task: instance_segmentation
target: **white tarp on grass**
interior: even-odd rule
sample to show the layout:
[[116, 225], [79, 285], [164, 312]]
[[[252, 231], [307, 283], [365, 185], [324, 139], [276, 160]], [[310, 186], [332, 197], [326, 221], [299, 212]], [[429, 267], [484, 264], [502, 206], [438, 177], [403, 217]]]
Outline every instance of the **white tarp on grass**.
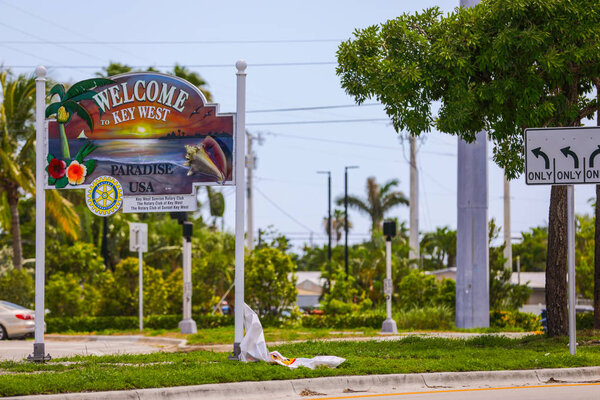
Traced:
[[341, 364], [346, 359], [335, 356], [317, 356], [311, 359], [305, 358], [293, 358], [289, 359], [283, 356], [278, 351], [269, 352], [267, 348], [261, 323], [258, 316], [248, 305], [244, 304], [244, 326], [246, 332], [240, 344], [240, 354], [239, 359], [244, 362], [263, 361], [270, 363], [283, 365], [293, 369], [301, 366], [313, 369], [319, 366], [325, 366], [334, 368]]

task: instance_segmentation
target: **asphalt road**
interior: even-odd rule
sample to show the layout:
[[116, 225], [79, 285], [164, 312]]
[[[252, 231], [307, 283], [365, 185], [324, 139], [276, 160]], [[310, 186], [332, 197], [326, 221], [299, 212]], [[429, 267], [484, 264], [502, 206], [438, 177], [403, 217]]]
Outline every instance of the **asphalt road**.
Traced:
[[338, 395], [312, 396], [299, 396], [298, 399], [323, 400], [341, 400], [345, 399], [358, 400], [378, 399], [385, 400], [479, 400], [509, 400], [516, 399], [539, 400], [585, 400], [600, 399], [600, 383], [583, 383], [579, 384], [560, 384], [533, 386], [528, 386], [509, 388], [505, 387], [493, 388], [449, 389], [439, 389], [412, 391], [405, 391], [357, 393], [351, 393]]
[[[82, 341], [58, 341], [46, 340], [46, 353], [48, 353], [54, 358], [64, 357], [78, 355], [89, 355], [128, 354], [145, 354], [160, 351], [161, 347], [127, 341], [112, 340]], [[6, 340], [0, 342], [0, 360], [9, 360], [16, 361], [24, 359], [33, 352], [33, 340]]]

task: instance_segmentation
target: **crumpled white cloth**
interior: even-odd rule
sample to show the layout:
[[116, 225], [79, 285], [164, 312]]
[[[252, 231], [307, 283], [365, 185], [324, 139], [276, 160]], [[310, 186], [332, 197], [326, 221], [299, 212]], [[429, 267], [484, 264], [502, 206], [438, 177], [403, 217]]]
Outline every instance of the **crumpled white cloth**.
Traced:
[[283, 356], [278, 351], [268, 352], [266, 345], [263, 329], [258, 316], [247, 304], [244, 304], [244, 327], [246, 332], [240, 344], [240, 351], [239, 360], [244, 362], [263, 361], [274, 364], [283, 365], [293, 369], [303, 366], [312, 369], [321, 366], [326, 366], [332, 368], [336, 367], [345, 361], [345, 359], [337, 356], [317, 356], [311, 359], [305, 358], [294, 358], [290, 359]]

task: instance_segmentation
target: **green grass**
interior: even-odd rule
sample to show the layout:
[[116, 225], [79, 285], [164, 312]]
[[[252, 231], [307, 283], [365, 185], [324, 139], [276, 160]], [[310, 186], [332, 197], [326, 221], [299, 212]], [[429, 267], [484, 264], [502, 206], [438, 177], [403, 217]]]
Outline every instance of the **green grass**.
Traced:
[[[168, 330], [164, 329], [145, 329], [141, 332], [138, 330], [103, 330], [91, 332], [65, 332], [60, 334], [73, 335], [142, 335], [152, 337], [165, 337], [183, 339], [187, 339], [187, 343], [191, 345], [232, 344], [234, 336], [234, 326], [227, 326], [225, 327], [199, 329], [197, 334], [193, 334], [189, 335], [183, 334], [177, 329]], [[346, 329], [322, 328], [292, 327], [276, 328], [267, 326], [264, 330], [265, 337], [268, 342], [304, 340], [310, 340], [345, 337], [369, 337], [378, 336], [379, 329], [366, 327], [362, 328]]]
[[577, 356], [573, 357], [568, 354], [568, 340], [564, 338], [547, 338], [543, 336], [531, 336], [521, 339], [488, 336], [465, 340], [410, 337], [397, 341], [375, 342], [334, 342], [312, 341], [271, 347], [289, 357], [312, 357], [316, 355], [336, 355], [348, 359], [337, 368], [310, 370], [303, 368], [291, 370], [281, 366], [262, 363], [244, 363], [227, 360], [227, 354], [202, 351], [183, 353], [157, 353], [145, 355], [126, 355], [59, 359], [40, 365], [21, 362], [0, 362], [0, 396], [4, 396], [161, 387], [243, 381], [275, 380], [340, 375], [355, 375], [428, 372], [550, 368], [600, 365], [600, 346], [591, 345], [590, 337], [581, 337]]
[[[326, 338], [377, 336], [380, 329], [369, 328], [347, 329], [317, 328], [294, 327], [292, 328], [277, 328], [267, 327], [263, 329], [266, 342], [306, 340], [328, 339]], [[199, 333], [187, 337], [187, 343], [192, 345], [215, 344], [231, 344], [234, 336], [234, 327], [221, 327], [217, 328], [199, 330]]]

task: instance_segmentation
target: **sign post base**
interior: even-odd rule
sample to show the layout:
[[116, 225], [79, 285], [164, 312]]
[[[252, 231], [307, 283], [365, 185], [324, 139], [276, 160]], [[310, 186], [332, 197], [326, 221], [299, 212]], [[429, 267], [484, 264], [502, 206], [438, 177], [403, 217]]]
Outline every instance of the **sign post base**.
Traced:
[[185, 319], [181, 321], [180, 321], [178, 326], [179, 326], [181, 333], [189, 334], [193, 334], [197, 333], [197, 327], [195, 321], [192, 319]]
[[228, 356], [228, 360], [235, 361], [239, 361], [239, 356], [241, 352], [240, 343], [234, 343], [233, 348], [233, 352]]
[[383, 334], [398, 334], [397, 327], [395, 320], [388, 318], [383, 322], [381, 332]]
[[32, 362], [41, 363], [51, 360], [52, 357], [48, 354], [45, 354], [45, 343], [34, 343], [34, 351], [33, 355], [28, 355], [27, 360], [28, 362]]

